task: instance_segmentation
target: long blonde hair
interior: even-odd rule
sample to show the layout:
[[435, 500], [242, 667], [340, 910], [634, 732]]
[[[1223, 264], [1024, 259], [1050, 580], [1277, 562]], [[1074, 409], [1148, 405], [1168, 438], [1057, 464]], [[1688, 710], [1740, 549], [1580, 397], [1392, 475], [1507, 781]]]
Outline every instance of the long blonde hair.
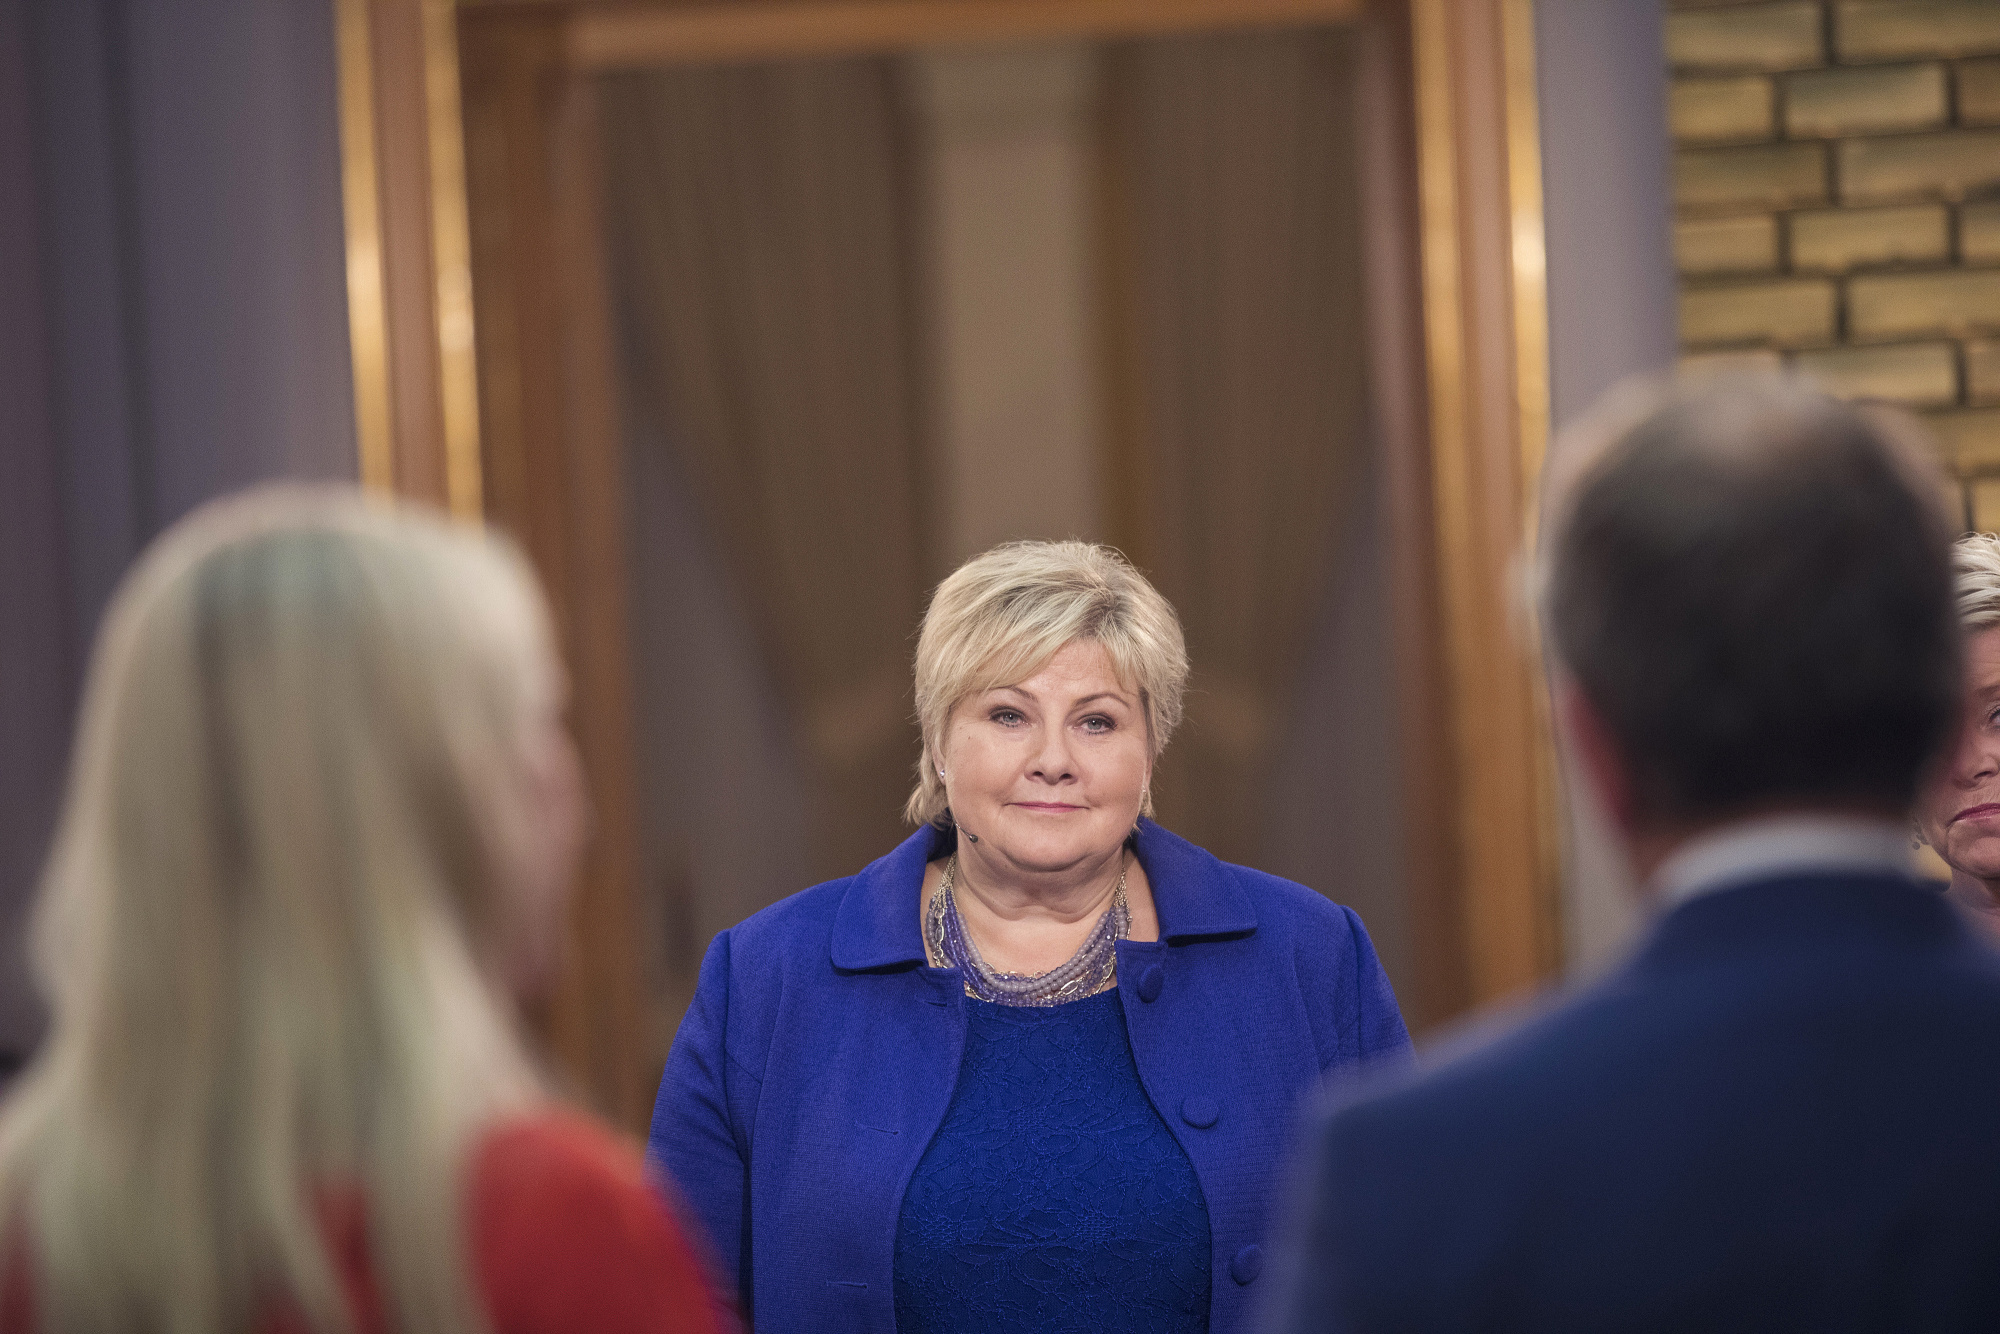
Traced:
[[365, 1202], [370, 1252], [392, 1328], [476, 1332], [486, 1325], [465, 1243], [463, 1168], [477, 1129], [541, 1096], [493, 978], [509, 927], [509, 840], [520, 821], [523, 729], [538, 692], [556, 688], [540, 600], [521, 560], [502, 542], [418, 513], [365, 504], [343, 487], [257, 491], [191, 516], [154, 546], [115, 598], [93, 658], [64, 812], [36, 910], [35, 963], [54, 1015], [50, 1037], [0, 1116], [0, 1208], [25, 1229], [41, 1330], [54, 1334], [202, 1334], [250, 1329], [272, 1301], [291, 1301], [320, 1334], [352, 1328], [342, 1283], [320, 1226], [325, 1189], [357, 1189]]

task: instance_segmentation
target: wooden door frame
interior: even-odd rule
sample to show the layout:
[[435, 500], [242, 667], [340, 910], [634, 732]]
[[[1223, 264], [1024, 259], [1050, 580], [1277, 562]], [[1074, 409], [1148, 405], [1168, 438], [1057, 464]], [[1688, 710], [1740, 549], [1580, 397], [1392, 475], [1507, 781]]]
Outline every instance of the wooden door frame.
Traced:
[[1408, 452], [1429, 462], [1428, 514], [1403, 514], [1398, 545], [1406, 568], [1430, 567], [1422, 589], [1435, 599], [1431, 623], [1406, 632], [1406, 655], [1438, 674], [1404, 730], [1413, 753], [1445, 766], [1412, 782], [1406, 809], [1454, 811], [1448, 883], [1430, 883], [1435, 934], [1423, 963], [1436, 973], [1417, 1009], [1431, 1022], [1528, 990], [1553, 976], [1561, 966], [1558, 784], [1546, 686], [1525, 577], [1550, 426], [1546, 275], [1532, 0], [1408, 0], [1428, 439]]
[[646, 1032], [636, 924], [637, 807], [615, 392], [597, 218], [591, 75], [606, 69], [879, 52], [957, 43], [1113, 37], [1330, 22], [1361, 24], [1370, 66], [1366, 165], [1375, 415], [1387, 467], [1417, 986], [1405, 1003], [1420, 1028], [1542, 981], [1560, 966], [1556, 798], [1543, 685], [1512, 575], [1533, 532], [1534, 498], [1548, 431], [1546, 302], [1530, 0], [444, 0], [336, 0], [354, 388], [363, 482], [496, 522], [523, 542], [548, 585], [575, 685], [576, 722], [599, 811], [599, 836], [577, 900], [566, 970], [540, 1027], [580, 1094], [627, 1127], [642, 1128], [659, 1040]]

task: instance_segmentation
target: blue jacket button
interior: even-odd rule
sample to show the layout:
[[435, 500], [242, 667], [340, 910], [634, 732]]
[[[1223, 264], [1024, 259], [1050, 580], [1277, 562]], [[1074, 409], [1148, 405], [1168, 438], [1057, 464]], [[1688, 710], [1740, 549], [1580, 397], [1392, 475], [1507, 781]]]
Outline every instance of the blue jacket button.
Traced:
[[1181, 1109], [1183, 1120], [1192, 1127], [1205, 1129], [1213, 1126], [1219, 1118], [1220, 1108], [1214, 1099], [1196, 1095], [1184, 1099]]
[[1252, 1244], [1244, 1247], [1235, 1254], [1230, 1263], [1230, 1274], [1238, 1285], [1248, 1285], [1259, 1276], [1262, 1266], [1262, 1254], [1260, 1246]]
[[1138, 995], [1143, 1002], [1151, 1003], [1157, 1000], [1162, 991], [1164, 976], [1162, 968], [1156, 964], [1146, 968], [1141, 975], [1137, 987]]

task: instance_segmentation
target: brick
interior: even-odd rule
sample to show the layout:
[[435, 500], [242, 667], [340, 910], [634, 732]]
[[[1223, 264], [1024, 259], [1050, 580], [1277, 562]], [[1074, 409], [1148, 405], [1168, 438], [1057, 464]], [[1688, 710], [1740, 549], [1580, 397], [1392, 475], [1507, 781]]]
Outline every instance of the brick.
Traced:
[[[1980, 408], [1925, 414], [1925, 422], [1936, 438], [1942, 459], [1961, 476], [1991, 473], [2000, 467], [2000, 408]], [[1975, 512], [1975, 519], [1986, 529], [2000, 527], [2000, 515], [1989, 509], [1984, 518]]]
[[1720, 374], [1779, 373], [1784, 369], [1781, 353], [1765, 348], [1684, 354], [1678, 358], [1677, 371], [1684, 378], [1698, 378]]
[[1785, 122], [1787, 134], [1793, 137], [1834, 136], [1880, 131], [1929, 129], [1943, 126], [1947, 119], [1945, 66], [1932, 64], [1822, 69], [1791, 75], [1786, 80]]
[[1682, 141], [1754, 140], [1773, 137], [1775, 93], [1770, 78], [1760, 75], [1721, 78], [1677, 79], [1670, 86], [1668, 107], [1670, 128], [1675, 138]]
[[1982, 480], [1965, 485], [1968, 499], [1969, 531], [1992, 532], [2000, 528], [2000, 481]]
[[1937, 133], [1848, 140], [1837, 145], [1842, 200], [1853, 201], [1921, 195], [1956, 199], [2000, 184], [2000, 130], [1960, 130]]
[[1790, 219], [1792, 267], [1799, 270], [1834, 271], [1885, 264], [1944, 261], [1949, 258], [1948, 209], [1941, 204], [1828, 210], [1793, 214]]
[[2000, 52], [2000, 7], [1991, 0], [1844, 0], [1835, 7], [1835, 47], [1843, 61], [1880, 60], [1929, 55], [1948, 56]]
[[1820, 65], [1824, 56], [1818, 3], [1779, 3], [1668, 14], [1665, 25], [1667, 58], [1674, 67], [1782, 70]]
[[1777, 267], [1777, 220], [1770, 215], [1684, 220], [1675, 225], [1675, 253], [1681, 273], [1701, 275], [1772, 270]]
[[1959, 114], [1961, 124], [2000, 124], [2000, 58], [1959, 62], [1956, 68]]
[[1985, 339], [1968, 342], [1964, 346], [1964, 361], [1967, 398], [1969, 402], [1984, 404], [2000, 404], [2000, 340]]
[[1833, 284], [1820, 279], [1789, 279], [1771, 282], [1683, 290], [1680, 301], [1681, 336], [1684, 344], [1760, 343], [1786, 345], [1829, 341], [1833, 337], [1835, 304]]
[[1960, 255], [1964, 262], [2000, 261], [2000, 201], [1965, 204], [1960, 211]]
[[1968, 531], [1992, 532], [2000, 528], [2000, 481], [1978, 481], [1966, 485], [1969, 526]]
[[1855, 277], [1850, 281], [1848, 291], [1849, 333], [1856, 339], [1893, 338], [1936, 333], [1963, 334], [1977, 330], [2000, 329], [2000, 270], [1956, 270], [1936, 272]]
[[1727, 148], [1681, 150], [1675, 157], [1675, 197], [1682, 208], [1728, 207], [1773, 209], [1827, 202], [1826, 157], [1822, 143], [1802, 142]]
[[1957, 361], [1953, 344], [1946, 342], [1833, 349], [1799, 353], [1793, 361], [1796, 369], [1817, 379], [1836, 395], [1844, 398], [1879, 400], [1924, 407], [1946, 406], [1958, 401]]

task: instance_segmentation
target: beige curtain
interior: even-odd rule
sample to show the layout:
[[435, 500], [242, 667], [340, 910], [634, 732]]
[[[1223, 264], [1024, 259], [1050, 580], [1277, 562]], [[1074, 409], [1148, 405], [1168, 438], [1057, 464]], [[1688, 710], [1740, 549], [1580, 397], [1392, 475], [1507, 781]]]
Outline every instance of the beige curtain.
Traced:
[[606, 78], [603, 99], [612, 255], [637, 392], [671, 446], [748, 605], [801, 739], [821, 808], [814, 813], [814, 859], [823, 875], [850, 874], [903, 836], [899, 815], [917, 748], [908, 693], [910, 638], [920, 613], [919, 449], [907, 200], [909, 171], [888, 61], [854, 61], [642, 72]]
[[1323, 613], [1338, 534], [1361, 477], [1363, 380], [1353, 109], [1348, 39], [1336, 30], [1198, 37], [1120, 45], [1107, 52], [1107, 245], [1117, 426], [1114, 531], [1183, 614], [1195, 672], [1186, 725], [1155, 781], [1162, 820], [1229, 859], [1256, 857], [1272, 759], [1285, 728], [1303, 655]]

